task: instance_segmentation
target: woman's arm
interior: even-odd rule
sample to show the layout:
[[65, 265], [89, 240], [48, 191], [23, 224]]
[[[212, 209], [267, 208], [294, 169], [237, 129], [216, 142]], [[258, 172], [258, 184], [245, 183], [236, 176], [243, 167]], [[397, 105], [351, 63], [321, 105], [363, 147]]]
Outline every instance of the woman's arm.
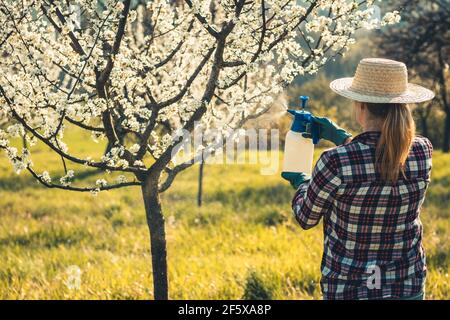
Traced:
[[319, 159], [315, 167], [310, 181], [306, 181], [300, 185], [293, 199], [292, 204], [293, 214], [297, 221], [304, 230], [309, 229], [317, 225], [323, 215], [331, 211], [334, 198], [341, 181], [338, 174], [337, 164], [335, 159], [336, 155], [331, 150], [323, 153]]
[[344, 142], [343, 144], [345, 145], [346, 144], [350, 143], [352, 141], [352, 137], [348, 137]]

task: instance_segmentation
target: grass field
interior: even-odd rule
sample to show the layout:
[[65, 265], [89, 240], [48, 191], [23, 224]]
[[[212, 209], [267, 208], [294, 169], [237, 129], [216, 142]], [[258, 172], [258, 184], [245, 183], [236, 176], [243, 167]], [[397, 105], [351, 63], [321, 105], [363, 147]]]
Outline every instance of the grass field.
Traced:
[[[303, 232], [293, 221], [290, 211], [291, 189], [278, 175], [261, 176], [257, 165], [207, 165], [205, 169], [204, 190], [204, 206], [200, 209], [196, 207], [197, 168], [193, 167], [179, 176], [171, 189], [161, 196], [167, 224], [170, 296], [176, 299], [229, 299], [252, 298], [285, 299], [317, 299], [321, 297], [319, 284], [322, 243], [321, 227]], [[2, 152], [0, 159], [0, 299], [152, 299], [151, 265], [149, 251], [149, 237], [139, 188], [128, 188], [93, 195], [46, 189], [39, 185], [26, 173], [16, 176]], [[450, 299], [450, 156], [435, 151], [432, 181], [422, 213], [425, 246], [429, 268], [426, 293], [428, 299]], [[48, 170], [55, 176], [61, 172], [60, 160], [39, 146], [32, 159], [38, 171]], [[67, 138], [70, 149], [81, 155], [97, 155], [104, 147], [86, 141], [89, 137], [76, 132]], [[77, 266], [81, 271], [80, 287], [72, 290], [66, 285], [70, 279], [69, 266]], [[94, 181], [102, 176], [83, 174], [85, 182]], [[87, 168], [73, 168], [85, 172]]]

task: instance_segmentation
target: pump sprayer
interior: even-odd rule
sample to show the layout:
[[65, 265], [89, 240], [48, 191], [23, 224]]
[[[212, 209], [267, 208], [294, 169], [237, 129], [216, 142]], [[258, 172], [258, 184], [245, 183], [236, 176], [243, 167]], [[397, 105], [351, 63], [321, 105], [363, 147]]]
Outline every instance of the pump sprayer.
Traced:
[[[319, 127], [314, 123], [312, 114], [306, 110], [307, 104], [309, 97], [305, 96], [300, 96], [301, 110], [288, 110], [288, 112], [294, 116], [293, 122], [290, 131], [286, 134], [283, 167], [283, 173], [299, 173], [301, 172], [309, 176], [311, 175], [313, 158], [314, 147], [319, 141]], [[303, 133], [309, 132], [313, 138], [311, 139], [303, 137]], [[308, 132], [308, 128], [311, 130]]]

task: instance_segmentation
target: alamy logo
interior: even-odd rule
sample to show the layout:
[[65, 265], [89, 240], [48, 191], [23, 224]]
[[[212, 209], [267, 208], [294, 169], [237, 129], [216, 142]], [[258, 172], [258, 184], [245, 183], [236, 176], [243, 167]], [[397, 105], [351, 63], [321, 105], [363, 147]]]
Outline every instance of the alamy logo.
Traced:
[[201, 124], [196, 124], [192, 133], [187, 130], [179, 130], [172, 136], [171, 140], [175, 142], [175, 146], [171, 152], [172, 162], [176, 165], [193, 163], [203, 161], [208, 164], [259, 164], [261, 175], [272, 175], [277, 173], [279, 168], [279, 129], [248, 129], [226, 130], [211, 129], [205, 130]]
[[71, 265], [73, 266], [70, 266], [66, 269], [66, 273], [67, 277], [65, 283], [66, 285], [70, 290], [79, 289], [81, 285], [81, 276], [82, 272], [80, 268], [75, 265]]
[[374, 28], [376, 29], [380, 29], [381, 27], [381, 23], [382, 19], [381, 14], [381, 10], [379, 6], [375, 5], [372, 5], [367, 8], [371, 11], [371, 15], [370, 19], [368, 19], [370, 27], [368, 28], [370, 29]]
[[370, 289], [381, 289], [381, 271], [379, 267], [375, 265], [371, 266], [370, 265], [367, 269], [367, 273], [372, 274], [368, 277], [367, 282], [367, 288]]

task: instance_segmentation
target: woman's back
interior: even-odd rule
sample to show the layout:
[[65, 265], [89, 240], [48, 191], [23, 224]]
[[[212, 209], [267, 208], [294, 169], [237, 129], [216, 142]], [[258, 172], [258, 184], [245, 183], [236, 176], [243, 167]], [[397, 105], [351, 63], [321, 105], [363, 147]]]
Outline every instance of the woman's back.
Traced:
[[[366, 296], [397, 296], [412, 295], [420, 291], [426, 268], [422, 244], [422, 225], [419, 218], [420, 210], [430, 178], [432, 146], [428, 139], [420, 137], [415, 138], [405, 166], [404, 176], [401, 175], [396, 183], [384, 183], [375, 168], [375, 152], [380, 133], [376, 132], [367, 132], [358, 136], [349, 144], [337, 148], [333, 151], [336, 155], [341, 183], [337, 191], [330, 215], [324, 219], [325, 227], [325, 237], [327, 241], [322, 270], [324, 277], [334, 279], [344, 279], [356, 282], [351, 294], [362, 297]], [[375, 277], [380, 276], [380, 289], [369, 289], [367, 283], [367, 275], [371, 275], [372, 287], [377, 286]], [[405, 287], [407, 282], [411, 283], [409, 287]]]
[[406, 162], [404, 173], [395, 183], [383, 181], [375, 168], [376, 147], [380, 136], [380, 132], [366, 132], [354, 138], [351, 143], [334, 148], [324, 152], [319, 160], [304, 199], [294, 199], [294, 213], [297, 205], [296, 219], [306, 229], [318, 223], [316, 212], [322, 212], [324, 220], [324, 252], [322, 262], [322, 289], [325, 299], [356, 299], [409, 296], [421, 292], [426, 272], [425, 257], [422, 246], [422, 227], [419, 217], [419, 213], [430, 178], [432, 146], [428, 139], [421, 137], [415, 138]]
[[426, 270], [425, 256], [422, 244], [422, 226], [419, 216], [420, 211], [430, 179], [432, 146], [428, 139], [415, 136], [415, 125], [410, 105], [433, 99], [434, 93], [426, 88], [409, 82], [407, 68], [404, 63], [388, 59], [368, 58], [360, 61], [354, 76], [334, 80], [329, 87], [338, 94], [353, 100], [355, 119], [364, 132], [350, 141], [349, 133], [328, 118], [312, 116], [312, 126], [321, 138], [334, 143], [337, 147], [324, 152], [318, 161], [310, 178], [302, 173], [288, 172], [283, 175], [297, 190], [292, 203], [294, 216], [302, 228], [308, 229], [317, 225], [323, 216], [324, 222], [324, 251], [321, 268], [322, 274], [321, 284], [324, 299], [379, 299], [384, 298], [423, 299]]

